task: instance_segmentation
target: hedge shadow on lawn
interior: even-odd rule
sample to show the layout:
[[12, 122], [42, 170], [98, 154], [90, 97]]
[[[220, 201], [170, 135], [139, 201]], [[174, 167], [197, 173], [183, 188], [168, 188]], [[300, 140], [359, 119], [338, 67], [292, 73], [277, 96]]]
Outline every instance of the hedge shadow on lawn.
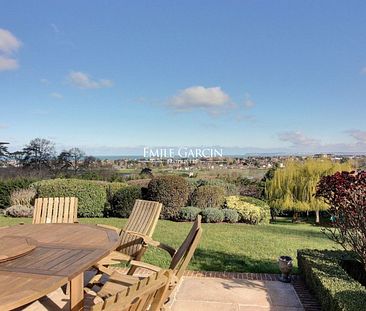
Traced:
[[[266, 231], [270, 233], [281, 234], [292, 236], [306, 237], [304, 236], [315, 238], [325, 238], [326, 236], [321, 232], [321, 228], [319, 226], [319, 231], [313, 231], [304, 229], [300, 229], [291, 227], [292, 228], [286, 228], [286, 226], [276, 227], [271, 224], [267, 226]], [[297, 224], [293, 224], [294, 227]]]
[[278, 270], [278, 263], [274, 260], [262, 259], [260, 260], [252, 258], [248, 256], [222, 252], [209, 249], [204, 249], [198, 248], [195, 253], [192, 262], [191, 266], [193, 266], [195, 270], [208, 271], [233, 272], [272, 273]]

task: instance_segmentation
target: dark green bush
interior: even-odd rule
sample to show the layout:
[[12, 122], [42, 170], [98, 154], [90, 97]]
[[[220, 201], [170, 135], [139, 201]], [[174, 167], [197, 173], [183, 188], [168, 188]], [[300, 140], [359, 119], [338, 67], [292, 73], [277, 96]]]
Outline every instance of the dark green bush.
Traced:
[[184, 221], [195, 221], [198, 215], [201, 211], [201, 209], [196, 207], [195, 207], [192, 206], [182, 207], [179, 213], [179, 220]]
[[203, 223], [204, 222], [209, 223], [214, 223], [223, 222], [224, 218], [224, 213], [221, 209], [215, 208], [206, 208], [201, 211]]
[[220, 207], [224, 204], [225, 200], [225, 192], [223, 188], [218, 186], [212, 186], [206, 185], [208, 186], [201, 186], [196, 189], [193, 194], [192, 199], [192, 204], [200, 208], [218, 208]]
[[342, 269], [340, 262], [344, 256], [347, 256], [347, 252], [342, 251], [314, 250], [309, 250], [298, 250], [297, 254], [299, 269], [303, 275], [307, 284], [319, 299], [322, 306], [322, 310], [333, 311], [356, 311], [365, 310], [366, 302], [366, 289], [358, 282], [348, 275], [346, 271]]
[[189, 193], [188, 185], [186, 180], [182, 177], [173, 175], [162, 176], [154, 177], [149, 183], [148, 188], [147, 195], [150, 200], [157, 201], [163, 204], [163, 208], [161, 213], [161, 217], [165, 219], [175, 219], [178, 217], [180, 208], [186, 205]]
[[16, 179], [12, 179], [0, 180], [0, 209], [2, 209], [6, 208], [10, 206], [10, 196], [13, 191], [16, 190], [27, 188], [34, 182], [35, 182], [35, 179], [25, 178], [14, 178]]
[[118, 217], [128, 218], [130, 215], [136, 199], [141, 199], [141, 187], [135, 186], [127, 186], [115, 192], [111, 201], [111, 216]]
[[239, 215], [237, 211], [232, 209], [223, 209], [224, 217], [224, 221], [230, 223], [237, 223], [239, 220]]
[[33, 184], [36, 188], [38, 197], [65, 197], [74, 196], [79, 198], [78, 206], [78, 215], [81, 217], [102, 217], [105, 206], [107, 202], [107, 192], [108, 182], [91, 181], [78, 179], [53, 179], [51, 180], [45, 180], [37, 182]]

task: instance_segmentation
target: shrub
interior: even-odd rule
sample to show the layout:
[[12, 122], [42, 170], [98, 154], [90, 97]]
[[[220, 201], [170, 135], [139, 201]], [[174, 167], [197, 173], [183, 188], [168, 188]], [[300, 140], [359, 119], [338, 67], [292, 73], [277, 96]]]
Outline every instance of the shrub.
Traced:
[[322, 306], [322, 310], [333, 311], [357, 311], [365, 309], [366, 301], [366, 290], [363, 286], [348, 275], [344, 269], [340, 266], [340, 262], [345, 253], [341, 251], [334, 251], [302, 250], [298, 250], [298, 260], [299, 270], [303, 275], [307, 284], [315, 295], [317, 296]]
[[33, 215], [33, 207], [26, 206], [22, 205], [13, 205], [5, 210], [5, 214], [6, 216], [15, 217], [32, 217]]
[[178, 216], [180, 208], [186, 205], [188, 197], [189, 192], [188, 185], [186, 181], [183, 177], [172, 175], [162, 176], [154, 177], [150, 182], [148, 186], [147, 196], [153, 201], [157, 201], [163, 204], [163, 208], [162, 210], [161, 217], [167, 219], [174, 219]]
[[212, 186], [206, 185], [208, 186], [201, 186], [196, 189], [193, 194], [192, 199], [192, 204], [200, 208], [216, 208], [220, 207], [224, 204], [225, 200], [225, 193], [224, 189], [218, 186]]
[[14, 190], [11, 194], [10, 198], [10, 202], [11, 206], [20, 205], [28, 207], [32, 207], [34, 199], [36, 195], [36, 191], [32, 188], [28, 188], [26, 189], [22, 189]]
[[34, 183], [35, 188], [37, 192], [38, 197], [65, 197], [74, 196], [79, 198], [78, 206], [78, 215], [81, 217], [102, 217], [104, 208], [107, 201], [107, 197], [106, 188], [109, 183], [103, 182], [92, 181], [77, 179], [55, 179], [51, 180], [45, 180]]
[[128, 187], [128, 184], [123, 182], [99, 182], [105, 186], [107, 195], [107, 199], [111, 204], [111, 200], [113, 199], [114, 194], [120, 190], [125, 188]]
[[136, 199], [141, 199], [141, 188], [137, 186], [127, 186], [115, 192], [111, 201], [111, 216], [127, 218], [129, 217], [133, 208]]
[[266, 223], [269, 221], [270, 215], [270, 210], [268, 205], [264, 202], [255, 198], [238, 196], [230, 196], [226, 198], [226, 207], [232, 209], [236, 210], [239, 214], [239, 221], [251, 224]]
[[19, 189], [28, 188], [30, 184], [32, 184], [35, 180], [36, 179], [24, 178], [16, 178], [14, 179], [0, 180], [0, 208], [6, 208], [10, 206], [10, 196], [13, 191]]
[[332, 227], [325, 230], [327, 236], [344, 247], [345, 249], [350, 248], [357, 254], [359, 259], [363, 264], [366, 271], [366, 232], [365, 228], [366, 216], [366, 171], [357, 173], [339, 172], [331, 176], [326, 176], [321, 179], [318, 185], [317, 192], [317, 196], [324, 198], [330, 206], [329, 212], [332, 216]]
[[223, 209], [224, 217], [224, 221], [230, 223], [237, 223], [239, 220], [239, 215], [237, 211], [232, 209]]
[[215, 223], [222, 222], [224, 219], [224, 213], [221, 209], [215, 208], [206, 208], [202, 210], [202, 218], [203, 222], [210, 223]]
[[243, 200], [246, 202], [250, 203], [259, 207], [260, 207], [260, 211], [261, 217], [260, 223], [269, 223], [270, 217], [271, 219], [270, 207], [266, 202], [257, 198], [245, 196], [243, 196], [242, 199]]
[[179, 220], [184, 221], [195, 221], [198, 215], [201, 211], [201, 209], [196, 207], [195, 207], [192, 206], [182, 207], [179, 213]]

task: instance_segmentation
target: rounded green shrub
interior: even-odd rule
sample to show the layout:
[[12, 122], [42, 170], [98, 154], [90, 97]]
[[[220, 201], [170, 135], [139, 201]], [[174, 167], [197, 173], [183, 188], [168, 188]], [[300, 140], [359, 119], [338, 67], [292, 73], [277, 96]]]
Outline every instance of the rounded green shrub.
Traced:
[[182, 207], [179, 213], [179, 220], [184, 221], [195, 221], [198, 215], [201, 211], [201, 209], [196, 207], [195, 207], [192, 206]]
[[77, 179], [52, 179], [50, 180], [45, 180], [37, 182], [33, 184], [37, 192], [37, 197], [69, 197], [73, 196], [79, 198], [78, 207], [78, 216], [83, 217], [102, 217], [105, 206], [107, 202], [107, 193], [106, 188], [109, 183]]
[[223, 209], [224, 217], [224, 221], [230, 223], [237, 223], [239, 220], [239, 214], [236, 210], [230, 209]]
[[224, 204], [225, 200], [225, 192], [223, 188], [218, 186], [213, 186], [207, 185], [205, 186], [201, 186], [196, 189], [193, 194], [192, 199], [192, 204], [200, 208], [218, 208], [222, 206]]
[[224, 213], [221, 209], [215, 208], [206, 208], [201, 211], [203, 223], [204, 222], [209, 223], [216, 223], [223, 222], [224, 218]]
[[161, 176], [155, 177], [150, 181], [148, 186], [147, 195], [150, 200], [157, 201], [163, 204], [163, 208], [161, 214], [161, 218], [168, 219], [175, 219], [178, 217], [180, 208], [186, 205], [188, 199], [189, 191], [187, 181], [182, 177], [174, 175], [165, 175]]
[[264, 202], [255, 198], [239, 196], [230, 196], [226, 198], [226, 207], [232, 209], [236, 210], [239, 214], [239, 221], [251, 224], [268, 223], [270, 216], [270, 209], [268, 205]]
[[115, 192], [112, 198], [111, 203], [111, 216], [117, 217], [128, 218], [130, 215], [134, 205], [136, 199], [141, 199], [141, 188], [137, 186], [127, 186]]

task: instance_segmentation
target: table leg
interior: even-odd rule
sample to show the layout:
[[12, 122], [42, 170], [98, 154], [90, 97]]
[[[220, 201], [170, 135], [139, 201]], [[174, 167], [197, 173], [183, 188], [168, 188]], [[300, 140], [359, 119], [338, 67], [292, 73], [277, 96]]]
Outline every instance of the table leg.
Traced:
[[73, 311], [80, 311], [84, 309], [84, 278], [83, 273], [81, 273], [70, 281], [70, 310]]

